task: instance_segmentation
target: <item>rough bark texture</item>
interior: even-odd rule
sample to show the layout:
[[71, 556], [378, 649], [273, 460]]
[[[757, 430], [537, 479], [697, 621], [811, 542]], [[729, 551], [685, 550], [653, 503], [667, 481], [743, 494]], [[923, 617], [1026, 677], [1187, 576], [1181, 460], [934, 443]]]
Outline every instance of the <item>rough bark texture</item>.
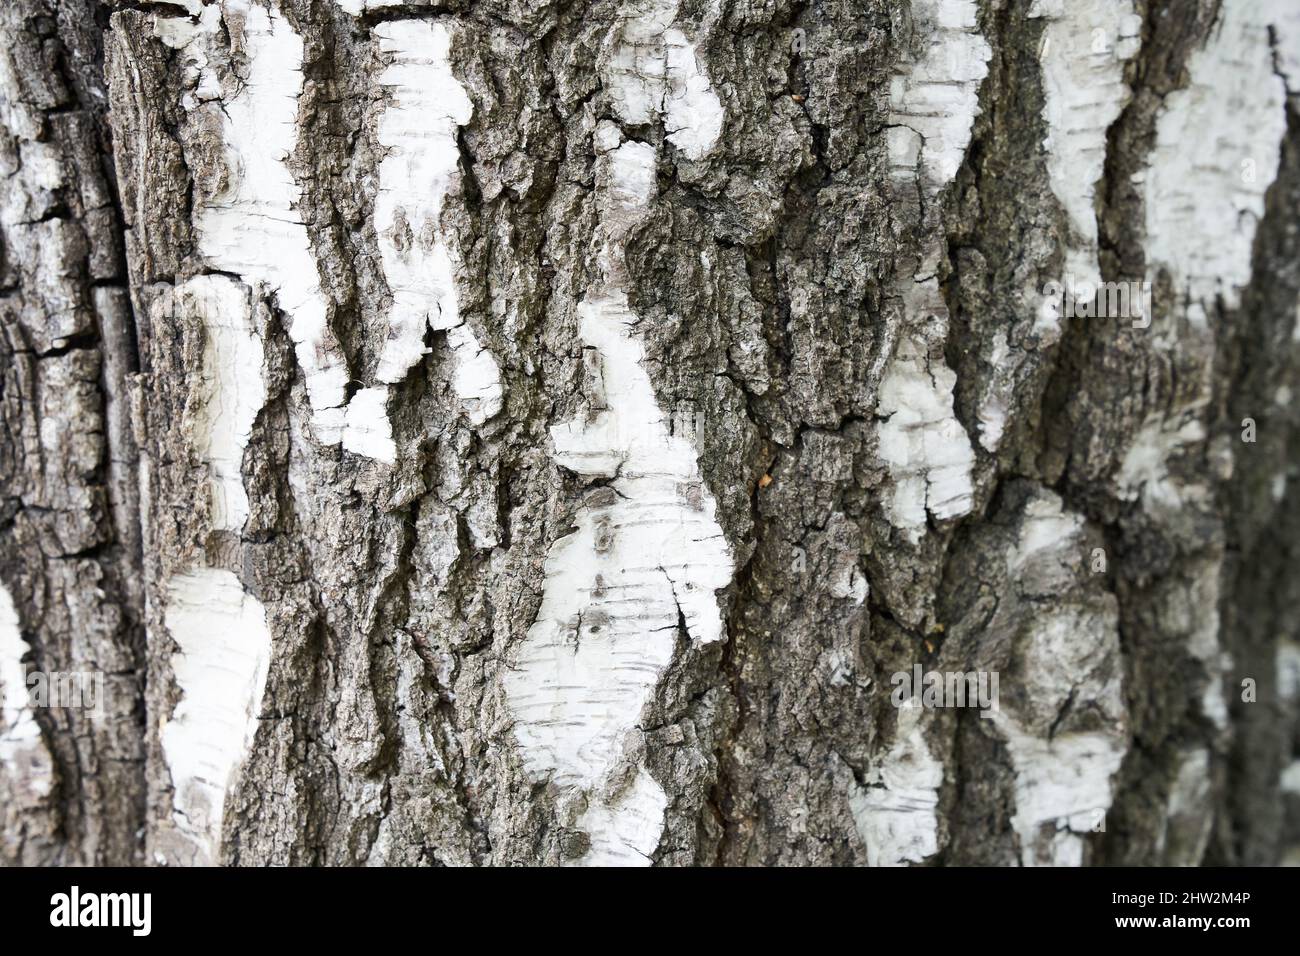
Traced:
[[[283, 864], [1270, 864], [1300, 845], [1300, 653], [1295, 389], [1300, 388], [1300, 17], [1286, 1], [974, 0], [487, 0], [390, 4], [382, 0], [7, 0], [0, 8], [0, 575], [1, 687], [0, 859], [12, 863]], [[999, 712], [893, 706], [891, 676], [922, 669], [999, 674]], [[1070, 276], [1080, 283], [1150, 281], [1144, 319], [1071, 317], [1044, 304], [1044, 286]], [[104, 672], [106, 713], [25, 707], [11, 686], [22, 670]]]
[[[9, 744], [16, 759], [0, 765], [0, 852], [5, 860], [26, 863], [128, 863], [139, 859], [145, 795], [143, 585], [129, 379], [137, 372], [136, 344], [128, 294], [121, 217], [116, 207], [101, 67], [106, 13], [94, 4], [19, 1], [0, 8], [0, 174], [4, 182], [0, 228], [0, 320], [3, 324], [0, 412], [0, 573], [30, 654], [30, 668], [46, 672], [103, 672], [107, 683], [107, 714], [94, 720], [76, 709], [44, 709], [34, 715], [41, 732], [25, 744]], [[10, 700], [27, 696], [8, 670], [5, 737], [16, 737]]]

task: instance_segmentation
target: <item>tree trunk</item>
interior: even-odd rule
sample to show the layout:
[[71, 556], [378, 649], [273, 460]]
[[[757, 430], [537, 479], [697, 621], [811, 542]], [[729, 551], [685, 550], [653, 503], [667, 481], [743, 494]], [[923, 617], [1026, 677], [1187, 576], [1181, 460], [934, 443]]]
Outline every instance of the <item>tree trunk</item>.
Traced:
[[[1296, 412], [1300, 332], [1300, 14], [1289, 0], [913, 0], [908, 3], [770, 0], [159, 0], [7, 0], [0, 9], [0, 485], [0, 860], [26, 864], [1271, 864], [1300, 845], [1300, 670]], [[39, 706], [31, 675], [96, 675], [100, 706]]]

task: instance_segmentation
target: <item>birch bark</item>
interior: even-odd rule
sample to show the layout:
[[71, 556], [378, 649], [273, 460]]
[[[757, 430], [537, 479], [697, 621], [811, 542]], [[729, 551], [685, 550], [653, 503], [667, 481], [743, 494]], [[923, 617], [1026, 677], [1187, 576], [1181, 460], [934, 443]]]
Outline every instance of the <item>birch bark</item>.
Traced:
[[[730, 0], [161, 0], [9, 0], [0, 13], [0, 858], [12, 863], [484, 865], [1272, 863], [1300, 847], [1300, 586], [1294, 573], [1300, 344], [1300, 18], [1286, 0], [801, 2]], [[999, 712], [894, 707], [891, 680], [922, 670], [998, 674]], [[103, 673], [105, 713], [32, 706], [21, 683], [27, 671]], [[1147, 283], [1136, 314], [1096, 318], [1092, 298], [1105, 283]]]

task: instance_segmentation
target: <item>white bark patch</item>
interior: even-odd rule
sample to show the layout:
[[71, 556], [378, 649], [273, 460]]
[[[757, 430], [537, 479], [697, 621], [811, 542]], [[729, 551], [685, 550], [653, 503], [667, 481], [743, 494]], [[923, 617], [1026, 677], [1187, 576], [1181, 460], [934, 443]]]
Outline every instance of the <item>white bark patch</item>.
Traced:
[[1280, 779], [1280, 788], [1284, 794], [1293, 795], [1300, 795], [1300, 759], [1292, 761], [1282, 773]]
[[53, 785], [53, 769], [52, 760], [30, 706], [25, 667], [21, 660], [31, 648], [22, 637], [19, 617], [10, 592], [0, 584], [0, 763], [4, 768], [9, 785], [4, 795], [22, 805], [38, 804], [49, 796]]
[[[991, 382], [977, 413], [980, 444], [989, 452], [995, 452], [1000, 445], [1005, 431], [1009, 413], [1007, 398], [998, 387], [996, 380]], [[995, 370], [1007, 368], [1012, 358], [1005, 332], [999, 331], [994, 335], [992, 351], [988, 362]]]
[[660, 675], [670, 663], [680, 629], [698, 644], [722, 640], [725, 632], [716, 592], [729, 585], [735, 566], [716, 516], [716, 502], [702, 479], [692, 442], [670, 430], [644, 364], [645, 350], [632, 331], [636, 318], [627, 301], [623, 247], [629, 229], [639, 220], [655, 195], [656, 150], [643, 142], [621, 142], [617, 128], [606, 121], [596, 131], [599, 260], [604, 278], [578, 304], [581, 336], [599, 382], [588, 396], [592, 409], [588, 416], [552, 427], [555, 461], [580, 474], [614, 479], [589, 493], [574, 515], [577, 531], [557, 541], [548, 555], [542, 604], [504, 681], [523, 758], [530, 776], [586, 792], [587, 808], [578, 822], [591, 841], [582, 863], [646, 864], [658, 844], [668, 797], [640, 763], [638, 720]]
[[166, 588], [165, 627], [179, 648], [172, 658], [174, 678], [181, 697], [170, 719], [164, 722], [159, 736], [174, 788], [174, 825], [193, 845], [193, 860], [177, 861], [213, 865], [220, 857], [224, 801], [249, 751], [257, 725], [269, 665], [271, 638], [262, 604], [245, 592], [236, 575], [224, 570], [201, 569], [172, 576]]
[[[303, 42], [278, 10], [243, 0], [224, 0], [204, 7], [198, 26], [185, 19], [156, 19], [155, 32], [165, 42], [183, 51], [199, 86], [182, 100], [188, 111], [215, 110], [220, 121], [226, 150], [227, 178], [223, 190], [200, 205], [195, 218], [200, 252], [212, 267], [237, 274], [250, 285], [261, 281], [274, 292], [279, 307], [289, 318], [289, 332], [305, 379], [317, 438], [327, 444], [339, 443], [343, 424], [347, 365], [327, 325], [327, 305], [306, 229], [297, 207], [302, 194], [286, 161], [296, 146], [298, 98], [303, 90]], [[245, 73], [224, 85], [209, 57], [210, 44], [223, 43], [220, 18], [241, 50]]]
[[[942, 250], [938, 235], [926, 238], [920, 266], [901, 288], [905, 324], [897, 348], [881, 381], [876, 415], [884, 420], [879, 427], [879, 455], [889, 468], [893, 486], [884, 503], [885, 515], [915, 545], [925, 532], [927, 513], [940, 520], [967, 514], [973, 503], [972, 471], [975, 455], [968, 436], [953, 412], [953, 393], [956, 378], [940, 354], [948, 329], [948, 312], [935, 276]], [[926, 201], [935, 198], [957, 173], [969, 143], [972, 124], [978, 112], [978, 93], [992, 50], [977, 29], [975, 0], [915, 0], [911, 9], [916, 35], [922, 38], [923, 51], [899, 64], [891, 85], [891, 127], [886, 131], [892, 176], [909, 189], [915, 184]]]
[[1201, 663], [1206, 676], [1206, 682], [1201, 695], [1202, 712], [1222, 734], [1227, 731], [1229, 719], [1228, 703], [1224, 690], [1224, 677], [1233, 670], [1231, 657], [1222, 647], [1219, 640], [1221, 621], [1219, 610], [1223, 569], [1222, 558], [1203, 561], [1192, 581], [1185, 600], [1177, 612], [1185, 617], [1180, 621], [1174, 620], [1188, 636], [1188, 648], [1192, 656]]
[[[1083, 837], [1101, 822], [1113, 799], [1113, 778], [1125, 754], [1125, 714], [1118, 667], [1119, 647], [1115, 613], [1067, 604], [1043, 609], [1017, 655], [1025, 694], [1016, 706], [1001, 706], [990, 718], [1006, 742], [1015, 773], [1015, 812], [1012, 823], [1019, 837], [1023, 865], [1082, 865]], [[1046, 493], [1027, 504], [1018, 540], [1007, 559], [1017, 581], [1026, 581], [1045, 593], [1059, 591], [1053, 582], [1064, 581], [1081, 548], [1082, 518], [1064, 511], [1059, 497]], [[1076, 732], [1056, 727], [1063, 713], [1093, 707], [1106, 717], [1106, 731]]]
[[1276, 70], [1281, 76], [1289, 96], [1300, 96], [1300, 6], [1275, 1], [1271, 8], [1272, 16], [1271, 21], [1276, 33], [1275, 51], [1276, 55]]
[[249, 514], [249, 502], [243, 482], [242, 461], [256, 417], [268, 397], [262, 371], [264, 353], [262, 340], [255, 325], [248, 288], [224, 275], [195, 276], [177, 288], [174, 294], [178, 307], [201, 322], [205, 337], [202, 369], [199, 387], [199, 412], [193, 426], [197, 453], [207, 462], [210, 471], [211, 525], [214, 530], [242, 531]]
[[[674, 23], [678, 10], [677, 0], [633, 0], [627, 4], [620, 36], [604, 69], [606, 85], [617, 113], [624, 122], [635, 125], [652, 124], [661, 118], [669, 141], [691, 160], [701, 159], [717, 143], [726, 114], [698, 59], [695, 45]], [[710, 11], [715, 17], [718, 12], [714, 3]]]
[[1278, 644], [1275, 660], [1276, 678], [1279, 697], [1288, 706], [1293, 707], [1300, 703], [1300, 644], [1283, 638]]
[[353, 397], [347, 406], [342, 440], [344, 449], [391, 465], [396, 459], [396, 448], [386, 407], [390, 390], [385, 386], [376, 386], [359, 390]]
[[1169, 461], [1187, 449], [1196, 449], [1206, 438], [1204, 423], [1188, 415], [1179, 420], [1157, 414], [1148, 418], [1127, 451], [1116, 476], [1117, 490], [1121, 498], [1131, 501], [1141, 500], [1145, 509], [1155, 512], [1179, 510], [1187, 503], [1207, 500], [1208, 488], [1199, 482], [1188, 485], [1178, 481], [1169, 474]]
[[345, 12], [355, 16], [359, 16], [368, 11], [408, 5], [408, 0], [336, 0], [337, 5]]
[[953, 397], [956, 375], [942, 361], [929, 360], [910, 340], [901, 344], [881, 383], [876, 415], [883, 419], [878, 430], [878, 455], [889, 467], [893, 483], [892, 494], [884, 501], [888, 519], [915, 544], [925, 532], [927, 511], [937, 520], [968, 514], [973, 502], [972, 469], [975, 457], [968, 436], [954, 414]]
[[578, 822], [591, 839], [591, 848], [581, 861], [583, 866], [646, 866], [650, 861], [650, 855], [658, 844], [663, 827], [667, 798], [662, 788], [644, 768], [638, 768], [626, 788], [605, 799], [597, 800], [589, 799], [588, 807]]
[[923, 708], [913, 702], [899, 708], [894, 742], [877, 767], [873, 768], [865, 786], [851, 785], [849, 804], [856, 828], [866, 848], [868, 865], [891, 867], [921, 862], [938, 852], [938, 824], [937, 811], [940, 787], [943, 780], [943, 764], [932, 755], [924, 735]]
[[1087, 283], [1095, 289], [1100, 280], [1097, 250], [1098, 228], [1094, 209], [1095, 185], [1103, 174], [1107, 131], [1129, 99], [1130, 91], [1123, 80], [1124, 63], [1136, 53], [1140, 45], [1141, 18], [1135, 14], [1131, 0], [1036, 0], [1029, 15], [1046, 19], [1040, 50], [1045, 101], [1044, 114], [1047, 130], [1044, 145], [1051, 188], [1067, 213], [1072, 234], [1067, 247], [1066, 271], [1078, 283]]
[[1178, 770], [1170, 789], [1164, 828], [1158, 842], [1158, 848], [1164, 855], [1164, 864], [1175, 866], [1199, 866], [1210, 841], [1214, 818], [1214, 807], [1211, 789], [1211, 770], [1208, 751], [1204, 748], [1191, 748], [1179, 754]]
[[459, 315], [452, 249], [439, 225], [444, 199], [459, 182], [458, 128], [471, 120], [473, 106], [461, 83], [454, 77], [449, 59], [451, 35], [444, 23], [403, 19], [379, 24], [372, 31], [381, 51], [392, 58], [378, 80], [390, 97], [378, 122], [378, 141], [388, 150], [380, 165], [374, 219], [384, 272], [393, 300], [388, 316], [390, 331], [375, 377], [382, 383], [399, 383], [424, 354], [423, 340], [427, 328], [447, 331], [456, 362], [452, 386], [467, 416], [478, 425], [499, 412], [503, 398], [500, 371], [495, 357], [483, 347]]
[[1085, 835], [1102, 822], [1113, 798], [1112, 776], [1121, 766], [1124, 750], [1109, 733], [1077, 733], [1050, 740], [1036, 734], [1023, 734], [1010, 718], [995, 718], [1005, 737], [1016, 773], [1015, 786], [1016, 811], [1012, 821], [1020, 841], [1022, 863], [1026, 866], [1082, 866]]
[[466, 323], [448, 331], [448, 339], [456, 362], [453, 373], [452, 386], [463, 412], [473, 425], [481, 425], [502, 410], [503, 390], [499, 364], [494, 354], [481, 343], [470, 326]]
[[922, 55], [900, 65], [890, 87], [891, 109], [887, 139], [894, 175], [922, 181], [927, 196], [933, 196], [953, 179], [962, 162], [978, 107], [978, 87], [986, 75], [991, 49], [977, 28], [975, 0], [912, 0], [912, 16], [920, 34], [927, 37]]
[[[1276, 71], [1269, 27], [1295, 17], [1293, 0], [1225, 3], [1207, 46], [1194, 52], [1188, 62], [1189, 86], [1169, 93], [1157, 122], [1156, 142], [1144, 180], [1149, 278], [1153, 281], [1161, 268], [1168, 272], [1180, 303], [1186, 296], [1188, 317], [1198, 326], [1205, 325], [1205, 313], [1219, 294], [1228, 308], [1238, 307], [1241, 288], [1250, 281], [1252, 240], [1264, 210], [1264, 195], [1277, 173], [1280, 144], [1285, 131], [1285, 83]], [[1300, 32], [1291, 30], [1292, 43]]]

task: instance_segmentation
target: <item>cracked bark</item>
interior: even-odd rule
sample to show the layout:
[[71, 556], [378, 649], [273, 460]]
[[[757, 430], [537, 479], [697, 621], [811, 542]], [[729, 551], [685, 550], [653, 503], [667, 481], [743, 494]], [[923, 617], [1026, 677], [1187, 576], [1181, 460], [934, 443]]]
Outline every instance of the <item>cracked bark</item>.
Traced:
[[[814, 864], [1273, 863], [1300, 843], [1300, 796], [1281, 782], [1300, 752], [1295, 509], [1300, 102], [1294, 93], [1300, 25], [1283, 3], [1261, 5], [1243, 48], [1275, 82], [1245, 109], [1241, 148], [1265, 179], [1241, 191], [1259, 214], [1202, 222], [1203, 242], [1239, 255], [1246, 281], [1207, 300], [1158, 227], [1165, 116], [1190, 110], [1239, 2], [787, 2], [630, 0], [410, 3], [315, 0], [14, 0], [0, 11], [1, 238], [0, 571], [28, 669], [109, 673], [108, 715], [37, 709], [38, 739], [21, 770], [0, 762], [0, 852], [7, 863], [294, 864]], [[1152, 324], [1043, 316], [1043, 285], [1091, 265], [1104, 281], [1152, 279]], [[924, 669], [999, 672], [1000, 715], [894, 708], [891, 675]], [[1094, 55], [1110, 106], [1071, 112], [1068, 84], [1092, 82]], [[217, 647], [234, 683], [218, 694], [194, 661]], [[1203, 211], [1233, 201], [1230, 143]], [[1091, 201], [1068, 176], [1099, 167]], [[187, 733], [220, 741], [197, 753]]]
[[108, 705], [104, 717], [93, 719], [74, 708], [36, 711], [40, 734], [26, 760], [1, 766], [0, 860], [28, 864], [127, 864], [140, 860], [139, 832], [144, 822], [143, 634], [141, 618], [141, 561], [130, 387], [138, 366], [121, 225], [114, 189], [102, 75], [102, 11], [93, 4], [19, 1], [0, 10], [0, 110], [0, 171], [6, 183], [0, 241], [0, 319], [3, 323], [0, 452], [0, 576], [13, 604], [30, 669], [48, 672], [103, 672]]

